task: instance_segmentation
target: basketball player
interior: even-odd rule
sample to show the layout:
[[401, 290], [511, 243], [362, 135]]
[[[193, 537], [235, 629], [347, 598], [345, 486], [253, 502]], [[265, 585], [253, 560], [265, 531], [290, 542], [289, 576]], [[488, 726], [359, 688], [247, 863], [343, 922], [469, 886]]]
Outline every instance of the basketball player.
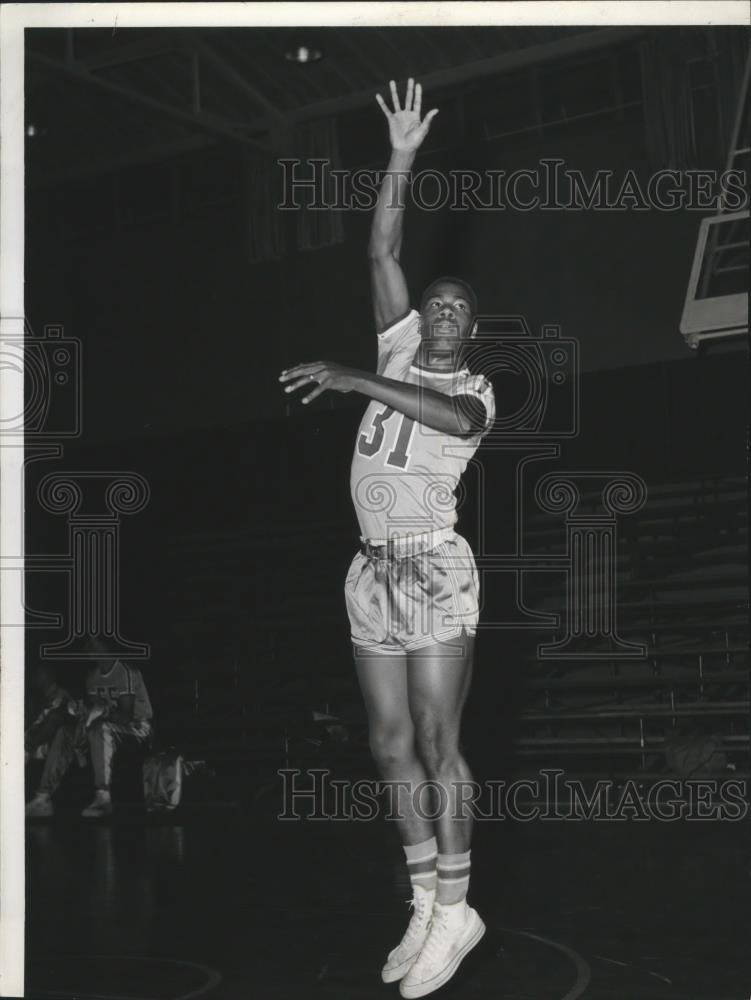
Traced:
[[[407, 285], [399, 260], [409, 171], [437, 110], [421, 118], [421, 87], [409, 79], [403, 109], [393, 80], [390, 84], [393, 111], [379, 94], [377, 100], [390, 125], [391, 156], [374, 214], [369, 250], [373, 302], [378, 336], [378, 367], [375, 375], [326, 362], [301, 364], [281, 374], [287, 392], [306, 386], [305, 404], [327, 390], [361, 393], [371, 399], [359, 429], [352, 462], [351, 489], [361, 530], [362, 547], [353, 560], [344, 586], [358, 678], [368, 714], [370, 747], [388, 788], [409, 790], [399, 797], [399, 825], [413, 892], [413, 913], [402, 941], [389, 955], [381, 973], [385, 982], [399, 981], [402, 997], [422, 997], [446, 983], [486, 930], [482, 919], [466, 902], [470, 868], [471, 817], [462, 807], [458, 785], [472, 779], [459, 748], [460, 718], [469, 687], [478, 610], [478, 576], [468, 543], [454, 531], [457, 483], [494, 418], [494, 402], [491, 384], [460, 366], [477, 307], [474, 292], [464, 280], [443, 277], [431, 283], [422, 295], [419, 312], [410, 308]], [[435, 793], [430, 808], [414, 791], [422, 787]]]

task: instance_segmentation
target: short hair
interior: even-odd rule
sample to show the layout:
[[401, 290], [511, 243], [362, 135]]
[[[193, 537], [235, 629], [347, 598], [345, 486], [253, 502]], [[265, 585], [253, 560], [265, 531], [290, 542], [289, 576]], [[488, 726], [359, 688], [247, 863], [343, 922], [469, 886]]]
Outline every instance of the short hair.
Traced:
[[470, 305], [471, 315], [476, 315], [478, 307], [478, 303], [476, 294], [471, 286], [463, 279], [448, 275], [436, 279], [427, 286], [422, 295], [420, 303], [420, 311], [422, 311], [426, 301], [437, 286], [446, 283], [450, 283], [460, 287], [464, 292], [464, 296], [468, 301]]

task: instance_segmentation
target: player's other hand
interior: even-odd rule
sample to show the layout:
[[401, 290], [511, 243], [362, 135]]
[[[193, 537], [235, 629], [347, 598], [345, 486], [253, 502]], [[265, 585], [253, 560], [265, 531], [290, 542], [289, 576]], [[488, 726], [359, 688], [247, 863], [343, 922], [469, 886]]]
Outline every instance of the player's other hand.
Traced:
[[289, 393], [302, 387], [313, 388], [303, 397], [302, 402], [306, 404], [327, 390], [331, 390], [343, 393], [347, 393], [356, 389], [357, 377], [357, 371], [334, 363], [323, 361], [299, 364], [288, 370], [283, 371], [279, 377], [279, 381], [285, 384], [285, 392]]
[[438, 109], [432, 109], [421, 122], [422, 87], [419, 83], [415, 85], [414, 79], [410, 78], [407, 84], [407, 89], [403, 108], [402, 109], [395, 81], [390, 81], [390, 89], [393, 111], [388, 106], [380, 94], [376, 94], [376, 99], [388, 121], [390, 138], [392, 149], [396, 151], [413, 152], [419, 148], [428, 132], [433, 119], [438, 113]]

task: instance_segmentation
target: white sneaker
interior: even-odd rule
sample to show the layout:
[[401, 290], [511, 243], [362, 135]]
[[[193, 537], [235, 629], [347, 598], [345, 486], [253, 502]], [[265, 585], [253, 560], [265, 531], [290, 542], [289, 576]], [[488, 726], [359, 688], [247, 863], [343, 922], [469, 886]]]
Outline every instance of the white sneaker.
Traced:
[[402, 978], [416, 959], [424, 943], [428, 933], [436, 890], [427, 890], [419, 885], [414, 886], [412, 904], [413, 912], [407, 929], [399, 945], [390, 952], [381, 973], [383, 981], [387, 983], [394, 982]]
[[25, 815], [27, 818], [48, 817], [53, 815], [53, 805], [49, 793], [37, 792], [33, 798], [25, 805]]
[[96, 796], [92, 803], [82, 811], [81, 816], [87, 818], [101, 818], [111, 816], [113, 811], [110, 797]]
[[420, 954], [400, 983], [401, 997], [416, 998], [424, 996], [443, 986], [455, 973], [461, 961], [482, 938], [486, 928], [476, 911], [468, 906], [464, 900], [459, 903], [447, 905], [435, 903], [433, 908], [430, 929]]

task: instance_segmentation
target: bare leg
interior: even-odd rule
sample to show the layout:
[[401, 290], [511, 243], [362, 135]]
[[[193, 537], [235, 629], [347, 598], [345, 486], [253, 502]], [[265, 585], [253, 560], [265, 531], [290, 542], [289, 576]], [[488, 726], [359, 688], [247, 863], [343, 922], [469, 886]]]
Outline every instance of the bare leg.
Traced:
[[441, 795], [443, 808], [435, 823], [439, 854], [460, 854], [470, 850], [473, 817], [467, 805], [462, 808], [462, 795], [465, 803], [472, 775], [459, 749], [461, 715], [470, 685], [474, 644], [474, 638], [463, 633], [461, 637], [444, 643], [436, 643], [409, 654], [407, 676], [410, 712], [414, 724], [417, 751], [429, 779], [442, 786], [446, 795]]
[[425, 996], [441, 986], [453, 976], [458, 963], [481, 939], [486, 930], [483, 921], [466, 900], [470, 874], [470, 847], [473, 814], [465, 805], [464, 790], [472, 791], [470, 771], [459, 750], [459, 736], [461, 717], [470, 682], [474, 640], [464, 632], [459, 638], [442, 643], [434, 643], [408, 656], [408, 683], [411, 712], [415, 726], [418, 751], [428, 774], [442, 793], [436, 828], [438, 847], [436, 891], [428, 934], [417, 958], [403, 978], [400, 990], [402, 996], [408, 998]]
[[399, 805], [399, 817], [396, 821], [404, 845], [413, 845], [422, 843], [436, 835], [433, 823], [416, 814], [411, 791], [427, 779], [426, 772], [417, 754], [415, 744], [415, 730], [410, 713], [407, 682], [407, 662], [405, 656], [395, 655], [363, 654], [355, 647], [355, 661], [358, 679], [368, 715], [370, 748], [379, 771], [386, 781], [407, 783], [409, 787], [394, 799], [394, 806]]

